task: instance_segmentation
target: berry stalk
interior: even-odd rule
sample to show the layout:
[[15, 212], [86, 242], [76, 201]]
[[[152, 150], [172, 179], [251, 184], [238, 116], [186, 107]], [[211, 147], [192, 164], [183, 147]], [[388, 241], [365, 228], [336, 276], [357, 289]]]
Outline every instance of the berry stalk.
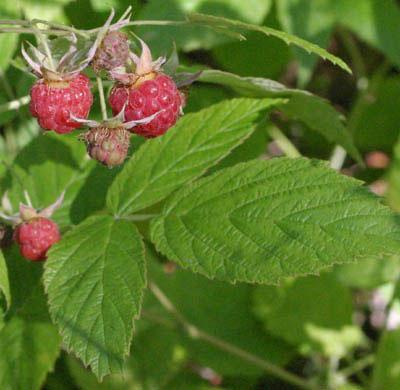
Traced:
[[103, 83], [101, 77], [97, 76], [96, 78], [97, 82], [99, 95], [101, 108], [102, 116], [102, 118], [104, 121], [108, 119], [107, 112], [105, 97], [104, 92]]

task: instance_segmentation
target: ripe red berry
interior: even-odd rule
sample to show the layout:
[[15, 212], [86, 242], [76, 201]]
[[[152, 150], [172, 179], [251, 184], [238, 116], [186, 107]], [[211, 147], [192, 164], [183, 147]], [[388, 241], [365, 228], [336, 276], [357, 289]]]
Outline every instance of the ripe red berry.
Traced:
[[59, 81], [53, 81], [42, 78], [37, 81], [32, 88], [30, 93], [31, 97], [30, 110], [33, 116], [37, 118], [40, 126], [46, 130], [52, 130], [61, 134], [68, 133], [82, 125], [72, 119], [70, 115], [80, 118], [86, 119], [89, 113], [93, 101], [93, 97], [90, 88], [90, 83], [88, 77], [80, 73], [70, 79]]
[[43, 217], [37, 217], [18, 225], [14, 233], [14, 238], [20, 248], [20, 252], [23, 257], [29, 260], [34, 261], [45, 260], [47, 252], [52, 245], [60, 240], [60, 234], [57, 225], [52, 221]]
[[114, 114], [120, 113], [126, 103], [125, 114], [125, 121], [139, 120], [154, 114], [161, 112], [152, 121], [146, 124], [137, 126], [132, 129], [137, 134], [150, 138], [162, 135], [175, 124], [180, 115], [183, 99], [173, 80], [165, 74], [155, 74], [151, 75], [152, 79], [139, 80], [130, 86], [117, 83], [112, 90], [109, 98], [109, 102]]
[[109, 168], [122, 164], [126, 157], [128, 152], [130, 141], [130, 133], [125, 128], [121, 127], [111, 128], [100, 126], [90, 130], [82, 137], [87, 146], [87, 150], [90, 157], [100, 162]]

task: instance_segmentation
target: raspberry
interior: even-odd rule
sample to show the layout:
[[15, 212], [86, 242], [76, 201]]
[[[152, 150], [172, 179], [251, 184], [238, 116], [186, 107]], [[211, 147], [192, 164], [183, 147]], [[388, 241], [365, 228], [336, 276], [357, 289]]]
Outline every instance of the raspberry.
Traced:
[[93, 69], [97, 72], [104, 70], [108, 71], [118, 67], [124, 66], [127, 61], [129, 57], [129, 44], [127, 35], [121, 32], [117, 31], [111, 31], [106, 34], [97, 50], [94, 58], [92, 63]]
[[109, 102], [114, 114], [120, 112], [126, 103], [125, 114], [126, 121], [139, 120], [160, 112], [150, 123], [138, 126], [133, 128], [134, 133], [150, 138], [159, 136], [163, 134], [174, 125], [179, 117], [183, 101], [182, 97], [173, 80], [169, 77], [163, 74], [155, 74], [153, 79], [138, 82], [129, 87], [119, 84], [114, 87], [109, 98]]
[[100, 162], [110, 168], [122, 164], [126, 157], [128, 152], [130, 141], [130, 133], [122, 127], [111, 128], [100, 126], [90, 130], [82, 137], [87, 146], [87, 150], [90, 157]]
[[42, 217], [37, 217], [18, 225], [14, 233], [14, 238], [20, 248], [20, 252], [23, 257], [29, 260], [34, 261], [45, 260], [47, 252], [52, 245], [60, 240], [60, 234], [57, 225], [49, 219]]
[[70, 132], [76, 128], [80, 127], [81, 124], [71, 119], [71, 115], [78, 118], [87, 118], [93, 101], [89, 80], [86, 76], [80, 73], [68, 80], [54, 81], [42, 78], [37, 81], [32, 88], [30, 93], [31, 97], [30, 110], [33, 116], [37, 118], [40, 126], [46, 130], [53, 130], [58, 133], [62, 134]]

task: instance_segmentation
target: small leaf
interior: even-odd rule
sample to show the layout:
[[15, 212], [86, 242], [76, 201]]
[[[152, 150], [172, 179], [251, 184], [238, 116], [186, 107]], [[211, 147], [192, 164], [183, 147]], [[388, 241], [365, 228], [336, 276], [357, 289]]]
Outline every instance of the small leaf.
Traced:
[[108, 374], [120, 371], [125, 357], [129, 351], [133, 328], [133, 318], [139, 314], [145, 280], [144, 249], [141, 238], [135, 226], [127, 221], [116, 220], [108, 216], [95, 216], [89, 218], [66, 234], [60, 243], [52, 248], [45, 266], [44, 280], [49, 299], [50, 313], [53, 319], [60, 329], [65, 347], [77, 355], [85, 365], [89, 365], [99, 379]]
[[193, 13], [186, 16], [190, 22], [220, 28], [233, 28], [260, 32], [268, 36], [273, 36], [282, 40], [288, 44], [292, 44], [303, 49], [309, 53], [315, 54], [326, 60], [328, 60], [332, 63], [338, 66], [347, 72], [351, 74], [352, 72], [348, 65], [344, 61], [328, 52], [324, 49], [315, 44], [314, 44], [291, 34], [265, 26], [259, 26], [221, 17], [197, 13]]
[[319, 133], [329, 141], [339, 144], [344, 147], [349, 154], [358, 162], [362, 162], [361, 156], [354, 144], [352, 137], [344, 124], [343, 116], [330, 105], [328, 101], [307, 91], [289, 88], [273, 80], [251, 77], [241, 77], [231, 73], [208, 69], [203, 71], [198, 80], [208, 83], [214, 83], [230, 87], [245, 96], [258, 97], [283, 97], [290, 98], [288, 103], [280, 107], [280, 110], [293, 119], [299, 120], [307, 125], [310, 129]]
[[2, 298], [4, 295], [5, 301], [5, 305], [4, 309], [8, 309], [10, 307], [11, 301], [10, 287], [9, 284], [7, 268], [4, 257], [2, 252], [0, 252], [0, 310], [1, 308]]
[[109, 190], [107, 201], [108, 208], [115, 214], [119, 216], [128, 215], [159, 202], [185, 183], [199, 177], [209, 168], [214, 165], [253, 133], [256, 127], [254, 123], [259, 116], [260, 112], [275, 105], [285, 103], [282, 99], [235, 99], [217, 104], [194, 114], [189, 114], [182, 118], [175, 127], [164, 136], [147, 141], [134, 155], [114, 181]]
[[336, 263], [351, 262], [367, 255], [372, 256], [398, 252], [400, 248], [400, 230], [399, 219], [372, 194], [361, 186], [361, 182], [341, 175], [327, 167], [325, 163], [316, 160], [277, 158], [267, 161], [254, 161], [226, 169], [185, 187], [176, 193], [165, 205], [162, 215], [152, 221], [151, 238], [161, 253], [185, 267], [210, 277], [233, 282], [240, 281], [269, 283], [276, 284], [284, 277], [313, 274]]

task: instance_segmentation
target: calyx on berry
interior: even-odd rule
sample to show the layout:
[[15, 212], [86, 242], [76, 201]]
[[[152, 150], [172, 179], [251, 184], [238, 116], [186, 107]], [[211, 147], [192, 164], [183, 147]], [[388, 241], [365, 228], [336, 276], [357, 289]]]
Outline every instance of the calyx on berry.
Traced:
[[30, 199], [29, 195], [27, 191], [24, 192], [25, 199], [27, 204], [20, 203], [18, 213], [13, 213], [12, 206], [7, 193], [4, 194], [1, 201], [2, 209], [0, 212], [0, 218], [10, 222], [15, 225], [32, 220], [32, 219], [40, 217], [46, 218], [50, 218], [58, 208], [60, 208], [63, 202], [64, 198], [65, 192], [62, 192], [60, 196], [56, 200], [54, 203], [40, 210], [34, 208]]
[[[79, 40], [74, 32], [65, 37], [48, 40], [37, 30], [40, 38], [40, 43], [38, 49], [29, 43], [30, 55], [23, 46], [21, 50], [23, 57], [31, 68], [33, 73], [39, 78], [43, 78], [49, 82], [64, 82], [74, 78], [78, 74], [84, 70], [93, 60], [107, 34], [117, 31], [129, 22], [131, 6], [129, 7], [122, 17], [114, 24], [111, 23], [115, 15], [113, 8], [105, 23], [98, 31], [94, 39]], [[68, 46], [67, 50], [59, 52], [62, 46]]]
[[[47, 252], [53, 244], [59, 241], [61, 237], [57, 224], [49, 219], [55, 210], [61, 206], [64, 197], [64, 193], [57, 199], [55, 203], [39, 211], [33, 208], [26, 191], [25, 195], [28, 205], [20, 203], [19, 213], [14, 215], [8, 215], [1, 213], [1, 216], [9, 221], [11, 221], [16, 225], [13, 237], [15, 241], [19, 246], [21, 255], [28, 260], [33, 261], [45, 260], [47, 256]], [[8, 212], [12, 212], [11, 205], [6, 194], [2, 200], [3, 209]]]
[[160, 112], [137, 121], [124, 122], [124, 108], [116, 117], [100, 122], [75, 118], [78, 121], [88, 126], [90, 130], [83, 134], [80, 138], [85, 142], [88, 154], [91, 158], [96, 160], [110, 168], [117, 166], [123, 163], [127, 156], [130, 144], [130, 138], [131, 134], [129, 130], [136, 126], [148, 123], [154, 119]]
[[166, 61], [165, 57], [160, 57], [153, 62], [152, 55], [150, 49], [146, 43], [142, 39], [138, 38], [141, 44], [142, 52], [140, 56], [138, 56], [132, 52], [130, 52], [130, 58], [134, 65], [134, 70], [131, 72], [125, 72], [125, 69], [120, 67], [115, 69], [110, 72], [112, 79], [126, 85], [132, 85], [153, 79], [161, 72], [161, 67]]

